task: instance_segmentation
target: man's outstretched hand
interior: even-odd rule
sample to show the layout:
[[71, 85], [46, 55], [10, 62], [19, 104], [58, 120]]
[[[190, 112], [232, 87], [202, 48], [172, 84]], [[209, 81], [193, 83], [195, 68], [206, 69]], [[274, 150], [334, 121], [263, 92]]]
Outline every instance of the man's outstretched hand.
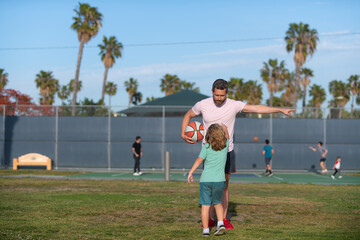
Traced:
[[284, 109], [281, 109], [281, 112], [286, 115], [288, 116], [292, 113], [290, 112], [293, 112], [297, 109], [293, 109], [288, 108]]

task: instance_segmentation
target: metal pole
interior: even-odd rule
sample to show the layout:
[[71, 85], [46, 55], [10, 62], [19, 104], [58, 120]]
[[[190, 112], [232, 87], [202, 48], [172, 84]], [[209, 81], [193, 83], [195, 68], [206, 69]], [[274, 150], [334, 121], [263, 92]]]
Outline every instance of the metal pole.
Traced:
[[165, 106], [162, 106], [162, 154], [163, 152], [162, 157], [162, 170], [164, 170], [164, 161], [165, 145]]
[[165, 181], [169, 181], [170, 179], [170, 152], [166, 152], [165, 155]]
[[272, 115], [270, 112], [270, 127], [269, 125], [270, 129], [270, 134], [269, 132], [270, 136], [270, 140], [269, 138], [270, 141], [271, 146], [272, 145], [272, 141], [273, 127]]
[[323, 118], [324, 124], [323, 123], [324, 126], [324, 137], [323, 141], [325, 148], [326, 146], [326, 116], [325, 113]]
[[56, 110], [55, 123], [55, 155], [54, 153], [55, 168], [57, 171], [58, 167], [58, 106], [56, 106]]
[[5, 137], [6, 139], [6, 123], [5, 125], [6, 117], [6, 107], [7, 106], [3, 105], [3, 127], [2, 125], [3, 131], [3, 149], [2, 164], [4, 167], [5, 163], [5, 153], [6, 141]]
[[109, 104], [108, 111], [108, 170], [111, 170], [111, 107]]

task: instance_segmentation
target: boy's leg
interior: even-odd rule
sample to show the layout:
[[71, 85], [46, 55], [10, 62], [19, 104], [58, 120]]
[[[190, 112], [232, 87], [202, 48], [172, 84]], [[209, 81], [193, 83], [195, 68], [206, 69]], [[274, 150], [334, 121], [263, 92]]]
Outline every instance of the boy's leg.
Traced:
[[204, 229], [209, 228], [208, 222], [209, 218], [209, 215], [210, 205], [202, 205], [201, 212], [202, 224]]
[[[223, 215], [223, 218], [226, 218], [227, 213], [228, 209], [229, 197], [229, 190], [228, 190], [230, 175], [231, 175], [230, 173], [226, 173], [225, 176], [225, 186], [222, 198]], [[218, 216], [218, 220], [219, 220], [219, 216], [217, 215]]]
[[224, 212], [222, 204], [216, 204], [218, 205], [214, 205], [215, 210], [217, 215], [218, 221], [223, 221], [224, 217], [223, 212]]

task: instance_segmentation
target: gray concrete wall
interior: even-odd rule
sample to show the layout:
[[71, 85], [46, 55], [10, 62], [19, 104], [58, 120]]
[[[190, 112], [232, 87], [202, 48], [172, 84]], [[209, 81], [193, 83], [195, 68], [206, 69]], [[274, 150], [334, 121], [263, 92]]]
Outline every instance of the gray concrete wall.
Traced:
[[[171, 151], [171, 168], [190, 168], [198, 155], [201, 148], [201, 143], [191, 144], [185, 143], [180, 137], [181, 117], [169, 117], [164, 120], [160, 117], [137, 117], [111, 118], [111, 135], [108, 131], [109, 126], [107, 117], [59, 117], [56, 125], [56, 117], [12, 117], [8, 116], [5, 120], [5, 132], [0, 128], [0, 152], [3, 165], [12, 167], [12, 159], [26, 153], [35, 152], [46, 155], [52, 159], [54, 166], [61, 168], [108, 168], [110, 163], [110, 168], [133, 168], [133, 160], [131, 147], [137, 135], [142, 136], [143, 155], [140, 167], [161, 169], [163, 165], [163, 151]], [[326, 162], [328, 168], [332, 167], [338, 155], [343, 158], [342, 169], [360, 169], [360, 120], [350, 119], [278, 119], [238, 118], [236, 121], [234, 139], [235, 144], [236, 164], [238, 169], [264, 169], [264, 160], [261, 154], [265, 139], [270, 139], [270, 126], [272, 121], [272, 139], [275, 152], [273, 159], [273, 169], [296, 169], [300, 170], [319, 169], [319, 154], [310, 150], [309, 145], [315, 146], [318, 141], [324, 141], [329, 151], [328, 158]], [[254, 136], [260, 139], [256, 142], [252, 141]], [[2, 126], [4, 119], [0, 118], [0, 126]], [[161, 132], [165, 123], [165, 133]]]

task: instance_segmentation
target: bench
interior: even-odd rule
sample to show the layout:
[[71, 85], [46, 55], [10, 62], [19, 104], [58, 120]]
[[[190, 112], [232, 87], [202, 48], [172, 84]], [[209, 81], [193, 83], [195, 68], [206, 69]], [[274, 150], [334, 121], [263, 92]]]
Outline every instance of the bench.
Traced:
[[41, 154], [35, 153], [29, 153], [13, 159], [13, 170], [17, 170], [18, 168], [18, 166], [46, 166], [47, 171], [48, 170], [51, 170], [51, 159]]

